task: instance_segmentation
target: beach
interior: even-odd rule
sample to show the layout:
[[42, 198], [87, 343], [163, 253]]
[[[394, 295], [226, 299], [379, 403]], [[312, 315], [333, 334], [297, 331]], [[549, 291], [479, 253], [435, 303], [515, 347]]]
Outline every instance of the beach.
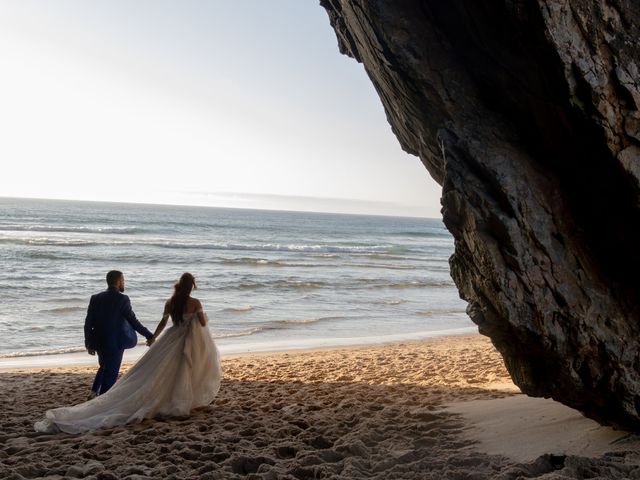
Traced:
[[95, 369], [90, 366], [68, 366], [4, 371], [0, 373], [1, 432], [0, 441], [0, 479], [43, 478], [141, 479], [152, 478], [250, 479], [363, 478], [397, 479], [640, 478], [640, 461], [636, 436], [602, 427], [554, 401], [526, 397], [512, 384], [500, 357], [488, 339], [479, 335], [458, 335], [407, 342], [322, 349], [223, 355], [224, 378], [221, 391], [210, 406], [195, 410], [189, 418], [159, 419], [81, 435], [35, 433], [31, 425], [50, 408], [84, 401]]

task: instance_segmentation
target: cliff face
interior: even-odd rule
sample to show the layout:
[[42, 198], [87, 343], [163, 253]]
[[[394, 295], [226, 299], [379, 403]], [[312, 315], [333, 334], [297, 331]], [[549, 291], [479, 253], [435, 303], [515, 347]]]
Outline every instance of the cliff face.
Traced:
[[419, 156], [428, 171], [442, 186], [443, 219], [455, 238], [455, 252], [450, 261], [452, 274], [473, 320], [501, 353], [515, 383], [528, 395], [551, 397], [605, 424], [640, 430], [640, 184], [640, 4], [635, 0], [496, 0], [485, 2], [458, 0], [320, 0], [337, 35], [340, 50], [363, 64], [378, 93], [394, 133], [406, 151]]

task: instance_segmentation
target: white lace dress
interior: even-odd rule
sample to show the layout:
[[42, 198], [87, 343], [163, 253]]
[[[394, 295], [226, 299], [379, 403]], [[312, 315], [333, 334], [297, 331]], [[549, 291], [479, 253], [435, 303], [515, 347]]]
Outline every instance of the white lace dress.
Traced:
[[46, 411], [46, 419], [33, 425], [36, 431], [45, 432], [63, 431], [69, 433], [79, 433], [131, 423], [158, 416], [187, 416], [192, 409], [210, 404], [219, 390], [222, 376], [219, 353], [207, 327], [200, 325], [196, 313], [184, 314], [182, 322], [167, 329], [131, 369], [127, 371], [108, 392], [89, 401], [70, 407], [58, 408]]

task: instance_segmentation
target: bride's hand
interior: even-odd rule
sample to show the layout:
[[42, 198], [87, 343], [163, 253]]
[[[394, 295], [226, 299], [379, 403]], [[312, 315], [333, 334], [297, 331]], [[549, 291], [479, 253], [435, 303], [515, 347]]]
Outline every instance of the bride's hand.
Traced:
[[146, 345], [150, 347], [155, 341], [155, 337], [153, 336], [152, 336], [148, 338], [146, 342]]

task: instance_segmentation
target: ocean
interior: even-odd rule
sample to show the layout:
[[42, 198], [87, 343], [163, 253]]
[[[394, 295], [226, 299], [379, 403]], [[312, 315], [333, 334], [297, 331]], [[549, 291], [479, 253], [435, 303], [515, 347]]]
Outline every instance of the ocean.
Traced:
[[[232, 353], [375, 343], [391, 340], [409, 340], [444, 334], [476, 331], [450, 277], [448, 259], [453, 250], [453, 239], [440, 220], [433, 219], [173, 206], [0, 198], [0, 281], [2, 314], [0, 318], [0, 367], [30, 365], [37, 358], [46, 358], [48, 363], [66, 363], [83, 353], [83, 324], [90, 295], [106, 289], [105, 273], [113, 268], [125, 272], [126, 289], [139, 320], [152, 331], [161, 318], [164, 301], [171, 295], [173, 283], [186, 270], [195, 275], [198, 288], [192, 295], [201, 300], [210, 319], [210, 329], [222, 353]], [[128, 359], [140, 354], [146, 346], [130, 351]]]

